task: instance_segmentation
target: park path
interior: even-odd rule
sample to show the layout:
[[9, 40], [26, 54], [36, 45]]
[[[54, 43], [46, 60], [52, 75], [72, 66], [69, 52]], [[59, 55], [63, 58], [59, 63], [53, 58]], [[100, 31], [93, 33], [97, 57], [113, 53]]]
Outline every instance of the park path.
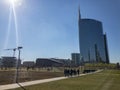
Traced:
[[52, 78], [48, 79], [38, 80], [26, 82], [21, 83], [17, 84], [18, 83], [5, 85], [0, 85], [0, 90], [4, 90], [17, 88], [21, 86], [20, 85], [23, 87], [24, 86], [26, 86], [38, 84], [48, 82], [59, 80], [66, 79], [68, 77], [59, 77], [55, 78]]
[[[0, 90], [4, 90], [11, 89], [19, 88], [21, 86], [23, 89], [24, 90], [24, 86], [28, 86], [38, 84], [49, 82], [54, 81], [65, 79], [69, 78], [71, 77], [57, 77], [55, 78], [45, 79], [32, 81], [20, 83], [18, 85], [17, 83], [13, 84], [1, 85], [0, 86]], [[78, 76], [85, 76], [83, 75], [93, 74], [93, 73], [89, 73], [87, 74], [81, 74]], [[100, 70], [95, 72], [94, 73], [96, 73], [102, 71]], [[77, 76], [72, 76], [75, 77], [79, 77]]]

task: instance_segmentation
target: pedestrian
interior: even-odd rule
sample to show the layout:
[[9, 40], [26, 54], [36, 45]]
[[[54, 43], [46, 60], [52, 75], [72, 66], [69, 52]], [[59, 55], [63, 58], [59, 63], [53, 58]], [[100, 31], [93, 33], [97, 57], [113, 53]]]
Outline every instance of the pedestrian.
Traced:
[[67, 74], [68, 78], [70, 74], [70, 70], [68, 69], [67, 69]]
[[64, 69], [64, 75], [66, 78], [67, 73], [67, 69]]
[[80, 70], [78, 68], [77, 71], [78, 77], [80, 73]]
[[71, 78], [73, 74], [73, 70], [71, 68], [70, 72]]

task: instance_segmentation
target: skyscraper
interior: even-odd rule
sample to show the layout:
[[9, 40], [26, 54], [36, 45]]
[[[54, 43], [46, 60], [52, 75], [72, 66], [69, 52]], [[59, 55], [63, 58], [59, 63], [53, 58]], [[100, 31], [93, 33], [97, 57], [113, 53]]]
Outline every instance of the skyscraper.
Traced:
[[80, 9], [79, 10], [79, 15], [78, 19], [79, 18], [78, 22], [79, 30], [79, 39], [80, 53], [82, 57], [84, 62], [86, 63], [89, 62], [89, 63], [96, 62], [100, 62], [109, 63], [108, 49], [107, 45], [107, 41], [106, 34], [103, 34], [103, 31], [102, 22], [99, 21], [94, 19], [89, 19], [85, 18], [83, 19], [81, 18]]
[[71, 56], [71, 58], [73, 62], [72, 64], [76, 65], [77, 66], [81, 65], [80, 64], [80, 53], [72, 53]]

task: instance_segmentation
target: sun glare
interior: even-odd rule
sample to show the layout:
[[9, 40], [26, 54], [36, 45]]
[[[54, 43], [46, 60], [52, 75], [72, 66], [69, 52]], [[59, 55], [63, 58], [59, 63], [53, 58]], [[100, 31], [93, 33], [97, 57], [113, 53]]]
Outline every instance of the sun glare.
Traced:
[[13, 5], [18, 3], [19, 0], [9, 0], [9, 3]]

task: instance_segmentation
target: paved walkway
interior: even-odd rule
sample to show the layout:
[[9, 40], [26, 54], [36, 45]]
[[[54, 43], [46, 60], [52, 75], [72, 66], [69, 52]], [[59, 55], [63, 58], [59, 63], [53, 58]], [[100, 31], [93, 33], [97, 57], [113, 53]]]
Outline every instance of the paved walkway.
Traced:
[[[48, 79], [38, 80], [26, 82], [21, 83], [17, 84], [12, 84], [4, 85], [0, 85], [0, 90], [4, 90], [11, 89], [19, 88], [20, 86], [24, 87], [22, 86], [28, 86], [38, 84], [49, 82], [54, 81], [65, 79], [70, 78], [68, 77], [55, 77], [57, 78], [52, 78]], [[83, 75], [93, 74], [93, 73], [89, 73], [87, 74], [81, 74], [78, 76], [85, 76]], [[95, 72], [94, 73], [96, 73], [102, 71], [100, 70]], [[76, 77], [77, 77], [77, 76], [73, 76]]]

